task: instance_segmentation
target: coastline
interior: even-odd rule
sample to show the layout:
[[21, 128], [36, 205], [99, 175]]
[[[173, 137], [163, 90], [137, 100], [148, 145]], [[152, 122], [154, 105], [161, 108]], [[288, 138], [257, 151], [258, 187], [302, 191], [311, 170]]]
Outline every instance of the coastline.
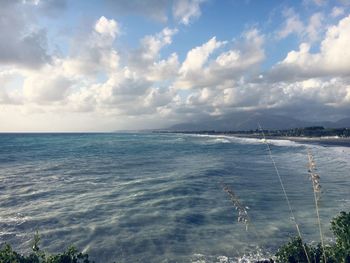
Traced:
[[[265, 136], [266, 139], [271, 140], [288, 140], [292, 141], [297, 142], [312, 144], [316, 144], [326, 146], [339, 146], [350, 147], [350, 137], [304, 137], [282, 136]], [[232, 136], [237, 137], [244, 138], [248, 138], [263, 139], [263, 136], [262, 136], [258, 134], [232, 134]]]

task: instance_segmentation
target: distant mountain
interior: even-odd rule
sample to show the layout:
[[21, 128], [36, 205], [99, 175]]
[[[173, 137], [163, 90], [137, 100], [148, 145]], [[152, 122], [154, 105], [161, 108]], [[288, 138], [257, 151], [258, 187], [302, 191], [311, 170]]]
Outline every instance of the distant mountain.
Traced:
[[335, 122], [333, 127], [336, 128], [350, 128], [350, 117], [346, 118], [344, 118]]
[[212, 118], [208, 120], [202, 121], [196, 121], [185, 123], [177, 124], [172, 126], [164, 130], [175, 131], [201, 131], [205, 130], [226, 131], [241, 131], [254, 130], [258, 128], [259, 124], [265, 129], [270, 130], [300, 128], [314, 126], [322, 126], [328, 128], [345, 128], [350, 127], [350, 118], [345, 118], [340, 120], [336, 122], [314, 122], [304, 121], [289, 117], [276, 115], [272, 115], [257, 113], [241, 113], [232, 115], [222, 118]]

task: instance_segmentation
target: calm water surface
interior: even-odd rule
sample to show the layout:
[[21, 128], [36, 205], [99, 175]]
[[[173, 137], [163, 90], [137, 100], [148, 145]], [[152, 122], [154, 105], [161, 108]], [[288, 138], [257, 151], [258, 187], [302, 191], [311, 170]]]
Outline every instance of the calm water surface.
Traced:
[[[8, 242], [23, 252], [28, 251], [34, 233], [38, 229], [42, 239], [41, 247], [50, 252], [61, 251], [72, 243], [98, 262], [235, 262], [242, 256], [256, 255], [260, 250], [265, 254], [272, 253], [295, 232], [275, 171], [267, 152], [266, 145], [255, 139], [233, 138], [222, 136], [209, 136], [168, 134], [0, 134], [0, 243]], [[299, 144], [289, 141], [271, 141], [271, 148], [305, 238], [309, 241], [319, 241], [313, 199], [312, 186], [307, 176], [307, 148], [311, 149], [315, 157], [323, 189], [320, 214], [327, 240], [332, 238], [328, 229], [330, 219], [341, 210], [350, 211], [350, 147]], [[228, 184], [249, 209], [253, 225], [246, 231], [245, 226], [237, 222], [237, 215], [221, 185]]]

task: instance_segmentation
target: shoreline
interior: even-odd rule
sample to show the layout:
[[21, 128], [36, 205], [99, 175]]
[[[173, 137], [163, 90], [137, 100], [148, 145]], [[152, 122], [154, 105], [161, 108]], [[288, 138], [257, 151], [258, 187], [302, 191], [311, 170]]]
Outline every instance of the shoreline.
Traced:
[[[307, 143], [312, 144], [316, 144], [326, 146], [341, 146], [350, 147], [350, 137], [304, 137], [282, 136], [266, 136], [264, 137], [268, 140], [289, 140], [295, 142]], [[263, 136], [256, 134], [229, 134], [234, 137], [244, 138], [248, 138], [263, 139]]]
[[[291, 136], [270, 136], [266, 134], [265, 139], [270, 140], [287, 140], [299, 143], [314, 144], [325, 146], [337, 146], [350, 147], [350, 137], [338, 137], [334, 136], [324, 137], [313, 137]], [[220, 136], [226, 136], [239, 138], [264, 139], [264, 137], [260, 134], [233, 133], [217, 132], [218, 133], [210, 132], [207, 133], [203, 132], [171, 132], [169, 133], [182, 134], [207, 135]]]

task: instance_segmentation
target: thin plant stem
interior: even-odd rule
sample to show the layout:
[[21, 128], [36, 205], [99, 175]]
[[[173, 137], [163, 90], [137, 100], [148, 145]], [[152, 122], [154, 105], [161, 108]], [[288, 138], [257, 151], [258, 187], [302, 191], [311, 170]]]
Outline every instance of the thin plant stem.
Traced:
[[298, 235], [302, 242], [302, 246], [307, 259], [308, 263], [311, 263], [310, 259], [305, 246], [303, 242], [303, 240], [300, 229], [295, 217], [293, 209], [291, 205], [286, 191], [281, 177], [278, 169], [274, 159], [272, 155], [272, 152], [270, 147], [267, 141], [263, 130], [260, 124], [258, 124], [259, 128], [261, 131], [263, 136], [264, 142], [266, 145], [268, 150], [269, 156], [272, 162], [277, 175], [282, 189], [283, 193], [289, 209], [290, 213], [295, 224], [295, 225]]
[[[238, 212], [238, 216], [237, 221], [242, 223], [245, 224], [246, 230], [247, 232], [248, 230], [248, 226], [249, 226], [253, 227], [254, 231], [253, 231], [259, 241], [261, 238], [258, 232], [256, 227], [252, 222], [251, 218], [249, 217], [247, 209], [249, 209], [249, 208], [243, 205], [236, 194], [235, 193], [229, 186], [222, 183], [221, 184], [224, 192], [226, 192], [229, 196], [234, 207]], [[260, 255], [258, 252], [258, 260], [260, 260]]]
[[319, 180], [319, 175], [314, 172], [316, 168], [314, 159], [309, 149], [308, 150], [309, 172], [310, 176], [312, 182], [314, 199], [316, 212], [318, 221], [320, 236], [322, 248], [323, 253], [324, 261], [326, 263], [327, 261], [325, 250], [323, 234], [322, 230], [320, 217], [319, 212], [319, 204], [318, 206], [319, 197], [316, 195], [321, 192], [320, 191], [321, 185], [320, 187]]

